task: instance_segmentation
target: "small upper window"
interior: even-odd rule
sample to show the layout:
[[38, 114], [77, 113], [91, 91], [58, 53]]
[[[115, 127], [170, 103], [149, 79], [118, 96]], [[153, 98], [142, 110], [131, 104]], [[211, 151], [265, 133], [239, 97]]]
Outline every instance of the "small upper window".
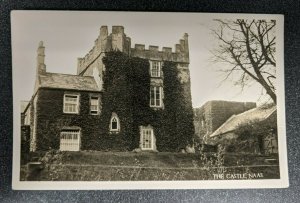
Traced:
[[110, 131], [113, 132], [119, 132], [120, 130], [120, 122], [118, 117], [116, 113], [112, 113], [112, 116], [110, 122]]
[[159, 61], [150, 61], [150, 67], [151, 77], [160, 77], [161, 75], [161, 62]]
[[99, 97], [92, 96], [91, 98], [90, 96], [90, 113], [94, 115], [100, 114], [99, 113]]
[[78, 114], [79, 112], [79, 95], [71, 94], [65, 94], [64, 97], [64, 107], [63, 112], [66, 113]]

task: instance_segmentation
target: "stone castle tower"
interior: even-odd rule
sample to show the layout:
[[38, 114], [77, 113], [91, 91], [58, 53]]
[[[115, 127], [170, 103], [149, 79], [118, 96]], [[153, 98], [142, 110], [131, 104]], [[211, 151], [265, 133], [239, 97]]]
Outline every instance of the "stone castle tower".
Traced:
[[[159, 112], [167, 108], [170, 112], [170, 103], [168, 107], [164, 101], [168, 101], [170, 94], [166, 93], [170, 90], [170, 85], [167, 81], [175, 81], [175, 78], [169, 78], [166, 80], [163, 69], [163, 65], [172, 62], [173, 66], [168, 68], [177, 68], [175, 76], [180, 83], [180, 92], [178, 97], [173, 102], [179, 105], [177, 101], [181, 101], [182, 106], [176, 106], [171, 110], [176, 112], [174, 117], [170, 115], [166, 116], [164, 119], [172, 120], [174, 130], [176, 126], [182, 130], [187, 128], [191, 128], [188, 133], [182, 133], [176, 132], [173, 138], [169, 139], [176, 139], [175, 137], [186, 139], [191, 143], [192, 137], [194, 131], [192, 119], [193, 120], [190, 76], [189, 65], [189, 56], [188, 33], [184, 34], [182, 39], [180, 39], [178, 44], [175, 44], [175, 49], [173, 52], [171, 47], [163, 47], [160, 50], [158, 46], [150, 45], [147, 50], [144, 44], [135, 44], [132, 48], [131, 43], [131, 38], [126, 35], [123, 26], [112, 26], [112, 30], [110, 34], [107, 26], [102, 26], [100, 29], [100, 33], [91, 50], [82, 58], [78, 58], [77, 75], [82, 76], [93, 76], [98, 86], [100, 91], [103, 91], [104, 75], [106, 68], [103, 60], [110, 51], [119, 51], [132, 58], [134, 57], [149, 61], [149, 71], [150, 85], [149, 94], [151, 98], [149, 104], [152, 109]], [[158, 142], [158, 148], [164, 150], [162, 143], [167, 142], [167, 140], [161, 140], [163, 136], [168, 136], [173, 133], [166, 134], [161, 128], [160, 135], [156, 134], [158, 136], [162, 136]], [[149, 126], [140, 126], [140, 135], [143, 128], [148, 128], [150, 125], [151, 131], [154, 124], [149, 122]], [[183, 145], [180, 141], [173, 141], [177, 143], [173, 146], [173, 150]], [[167, 127], [163, 124], [159, 124], [159, 126], [164, 126], [165, 130]], [[153, 76], [153, 69], [157, 70]], [[108, 107], [102, 106], [103, 110]], [[182, 119], [183, 113], [186, 118]], [[155, 132], [159, 128], [154, 128]], [[155, 145], [152, 149], [156, 149]], [[171, 92], [177, 92], [172, 90], [171, 90]], [[166, 146], [170, 144], [165, 143]], [[129, 108], [135, 108], [134, 106]]]
[[[107, 26], [102, 26], [100, 29], [100, 33], [98, 37], [95, 41], [94, 45], [90, 51], [83, 57], [78, 59], [77, 74], [83, 76], [94, 76], [95, 80], [98, 85], [100, 90], [102, 90], [103, 79], [103, 72], [105, 71], [105, 67], [102, 60], [106, 52], [113, 51], [120, 51], [126, 54], [131, 57], [137, 57], [154, 61], [171, 61], [177, 63], [178, 72], [178, 76], [183, 86], [185, 94], [185, 100], [189, 103], [191, 103], [190, 75], [189, 68], [189, 54], [188, 35], [189, 34], [185, 33], [182, 39], [180, 39], [178, 44], [175, 44], [175, 51], [173, 52], [171, 47], [163, 47], [160, 51], [158, 46], [150, 45], [147, 50], [144, 44], [135, 44], [133, 48], [131, 46], [131, 38], [125, 34], [123, 26], [112, 26], [112, 31], [110, 34]], [[158, 84], [163, 84], [163, 78], [151, 78], [151, 83]]]

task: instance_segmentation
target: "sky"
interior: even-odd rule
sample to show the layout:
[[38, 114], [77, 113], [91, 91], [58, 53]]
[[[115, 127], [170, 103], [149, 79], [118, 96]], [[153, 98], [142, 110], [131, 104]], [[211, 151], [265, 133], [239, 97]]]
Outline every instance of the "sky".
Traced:
[[172, 47], [175, 51], [175, 45], [183, 37], [184, 33], [188, 33], [189, 37], [191, 89], [193, 107], [200, 107], [206, 102], [212, 100], [218, 100], [262, 102], [267, 99], [261, 96], [261, 87], [255, 84], [241, 91], [241, 88], [233, 85], [233, 81], [229, 80], [221, 83], [224, 77], [221, 73], [215, 70], [227, 66], [224, 64], [217, 64], [210, 62], [212, 55], [210, 51], [216, 46], [216, 41], [211, 32], [215, 25], [214, 19], [218, 17], [227, 18], [234, 16], [219, 15], [213, 14], [187, 13], [163, 13], [119, 12], [81, 11], [14, 11], [11, 13], [12, 21], [12, 52], [13, 74], [13, 82], [14, 88], [20, 90], [14, 99], [25, 100], [30, 100], [33, 93], [36, 69], [36, 51], [40, 40], [44, 42], [46, 56], [45, 61], [47, 72], [52, 72], [72, 74], [76, 74], [77, 66], [77, 58], [82, 57], [93, 47], [95, 39], [98, 37], [101, 25], [107, 25], [110, 33], [112, 25], [120, 25], [124, 26], [126, 35], [131, 38], [131, 46], [134, 47], [134, 44], [145, 44], [146, 48], [150, 45], [156, 45], [160, 47]]

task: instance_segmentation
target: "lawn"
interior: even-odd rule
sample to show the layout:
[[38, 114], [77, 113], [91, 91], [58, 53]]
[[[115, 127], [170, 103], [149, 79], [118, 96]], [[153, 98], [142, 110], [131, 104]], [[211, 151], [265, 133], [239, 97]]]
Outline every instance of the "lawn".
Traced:
[[[138, 180], [211, 180], [215, 179], [214, 174], [225, 173], [233, 174], [240, 173], [263, 173], [265, 179], [275, 178], [279, 178], [279, 169], [278, 164], [270, 164], [265, 162], [266, 157], [262, 156], [245, 155], [227, 154], [225, 157], [225, 162], [231, 165], [225, 164], [220, 167], [215, 162], [217, 161], [214, 155], [210, 153], [205, 155], [176, 153], [160, 152], [161, 153], [147, 152], [138, 153], [130, 152], [102, 152], [92, 151], [70, 152], [58, 152], [52, 151], [47, 153], [40, 159], [44, 164], [44, 168], [34, 175], [34, 180], [55, 181], [95, 181]], [[21, 172], [21, 180], [25, 180], [27, 172], [26, 166], [23, 166]]]

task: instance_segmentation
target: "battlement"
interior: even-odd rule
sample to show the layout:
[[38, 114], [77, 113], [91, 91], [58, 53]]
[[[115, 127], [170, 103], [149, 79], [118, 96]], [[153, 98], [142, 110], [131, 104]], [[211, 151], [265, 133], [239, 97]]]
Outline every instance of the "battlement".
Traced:
[[131, 46], [131, 41], [130, 37], [127, 37], [124, 31], [124, 26], [113, 26], [110, 35], [107, 26], [101, 26], [99, 35], [97, 39], [95, 40], [94, 45], [90, 51], [83, 57], [78, 58], [77, 74], [81, 74], [93, 63], [99, 58], [101, 54], [106, 52], [113, 51], [120, 51], [125, 53], [133, 57], [138, 57], [147, 59], [151, 60], [172, 61], [176, 62], [189, 63], [189, 54], [188, 39], [188, 35], [185, 33], [182, 39], [180, 39], [178, 44], [175, 45], [175, 50], [173, 53], [171, 47], [163, 47], [161, 51], [158, 46], [150, 45], [146, 50], [144, 44], [135, 44], [133, 48]]
[[189, 63], [189, 55], [188, 40], [188, 36], [185, 32], [183, 39], [180, 39], [178, 44], [175, 44], [175, 50], [173, 53], [171, 47], [164, 47], [160, 50], [159, 46], [149, 45], [148, 49], [145, 49], [145, 45], [143, 44], [135, 44], [133, 49], [132, 47], [131, 50], [131, 56], [136, 57], [144, 58], [152, 60], [171, 61], [178, 62]]
[[145, 45], [143, 44], [135, 44], [135, 45], [134, 49], [142, 51], [146, 50], [145, 49]]

